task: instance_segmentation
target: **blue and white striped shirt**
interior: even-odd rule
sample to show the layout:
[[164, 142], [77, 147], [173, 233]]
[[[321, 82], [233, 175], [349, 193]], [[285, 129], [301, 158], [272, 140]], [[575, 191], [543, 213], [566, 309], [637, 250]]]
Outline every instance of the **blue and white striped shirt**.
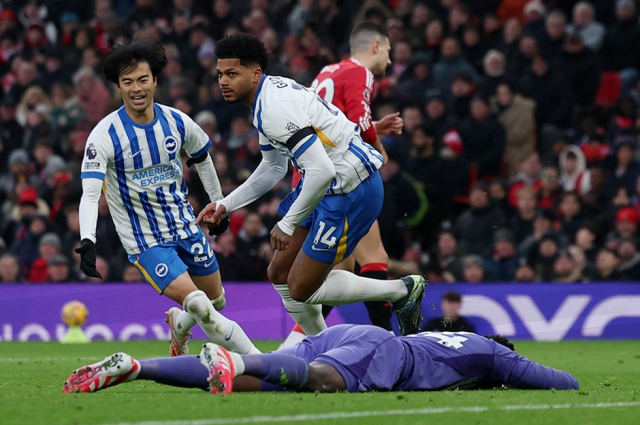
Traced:
[[94, 178], [104, 180], [103, 187], [112, 217], [122, 243], [128, 254], [134, 255], [166, 242], [185, 239], [197, 232], [194, 212], [186, 198], [188, 191], [183, 175], [180, 153], [183, 148], [192, 157], [200, 156], [210, 150], [211, 142], [205, 132], [190, 118], [180, 111], [164, 105], [154, 104], [155, 118], [153, 122], [143, 125], [135, 123], [127, 114], [124, 107], [110, 114], [98, 123], [88, 138], [81, 170], [82, 179]]

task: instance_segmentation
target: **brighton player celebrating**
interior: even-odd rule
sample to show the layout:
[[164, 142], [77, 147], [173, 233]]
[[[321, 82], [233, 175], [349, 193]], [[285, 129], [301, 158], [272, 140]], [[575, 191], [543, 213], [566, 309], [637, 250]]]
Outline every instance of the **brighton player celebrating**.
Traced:
[[136, 266], [146, 281], [159, 293], [183, 305], [184, 312], [175, 306], [166, 313], [171, 329], [171, 355], [187, 354], [189, 329], [198, 323], [210, 339], [233, 351], [244, 353], [259, 352], [239, 326], [219, 313], [226, 303], [217, 261], [205, 236], [195, 222], [196, 218], [187, 198], [187, 187], [184, 180], [180, 153], [183, 148], [195, 163], [204, 187], [211, 200], [221, 199], [223, 194], [209, 153], [211, 142], [205, 132], [186, 115], [175, 109], [153, 102], [158, 76], [168, 62], [160, 42], [149, 40], [134, 40], [128, 44], [116, 44], [105, 59], [104, 72], [106, 79], [114, 83], [122, 96], [124, 105], [99, 122], [88, 138], [81, 171], [83, 191], [80, 206], [81, 247], [76, 251], [81, 254], [81, 268], [89, 276], [102, 278], [96, 269], [96, 230], [99, 198], [104, 184], [105, 194], [117, 231], [131, 262]]
[[63, 392], [94, 392], [114, 385], [139, 379], [153, 380], [162, 384], [208, 390], [215, 394], [228, 394], [234, 391], [304, 391], [321, 392], [416, 391], [499, 387], [505, 385], [521, 389], [546, 389], [567, 390], [580, 388], [577, 379], [567, 372], [540, 365], [516, 353], [512, 343], [500, 336], [482, 336], [465, 332], [451, 333], [427, 332], [404, 337], [397, 337], [378, 327], [366, 325], [337, 325], [306, 339], [293, 347], [286, 348], [267, 354], [243, 355], [232, 353], [212, 343], [205, 344], [199, 356], [151, 359], [138, 361], [123, 353], [117, 353], [98, 363], [77, 369], [64, 384]]
[[[374, 77], [383, 76], [387, 68], [391, 63], [389, 55], [390, 42], [384, 30], [379, 26], [370, 22], [363, 22], [356, 25], [351, 33], [349, 41], [351, 53], [351, 58], [324, 67], [313, 82], [312, 87], [323, 99], [337, 107], [352, 121], [359, 125], [362, 139], [374, 147], [385, 158], [386, 153], [379, 136], [402, 133], [403, 121], [398, 113], [390, 114], [377, 122], [373, 122], [370, 106], [374, 91]], [[354, 271], [356, 261], [360, 267], [360, 275], [367, 278], [387, 280], [388, 256], [382, 242], [377, 219], [353, 251], [353, 255], [337, 265], [334, 269]], [[371, 323], [391, 331], [391, 308], [387, 302], [371, 301], [365, 303]], [[296, 326], [284, 343], [284, 347], [293, 345], [305, 337], [300, 327]], [[322, 310], [325, 317], [331, 311], [330, 307]]]
[[332, 267], [350, 255], [360, 240], [369, 230], [380, 212], [383, 198], [383, 186], [378, 170], [384, 159], [374, 148], [362, 141], [358, 127], [339, 110], [314, 93], [290, 79], [265, 75], [263, 71], [268, 66], [268, 55], [262, 42], [247, 34], [236, 34], [218, 41], [216, 47], [218, 79], [223, 97], [229, 103], [239, 102], [251, 108], [254, 124], [259, 130], [259, 142], [264, 159], [247, 181], [226, 197], [205, 207], [197, 218], [215, 226], [231, 212], [252, 202], [272, 188], [287, 172], [287, 159], [304, 175], [297, 187], [281, 204], [279, 210], [284, 216], [271, 231], [271, 244], [276, 251], [268, 270], [269, 278], [281, 296], [286, 309], [307, 335], [317, 334], [327, 326], [321, 312], [321, 304], [339, 305], [362, 301], [392, 301], [402, 335], [417, 332], [421, 318], [420, 309], [426, 283], [422, 277], [417, 275], [389, 281], [370, 279], [339, 270], [331, 271]]

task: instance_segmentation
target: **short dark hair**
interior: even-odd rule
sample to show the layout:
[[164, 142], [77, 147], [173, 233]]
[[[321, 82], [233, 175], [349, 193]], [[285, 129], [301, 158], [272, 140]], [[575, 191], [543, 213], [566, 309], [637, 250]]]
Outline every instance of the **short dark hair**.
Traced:
[[461, 303], [461, 296], [458, 292], [452, 291], [446, 293], [442, 296], [442, 300], [445, 300], [450, 302], [454, 302]]
[[504, 346], [509, 349], [515, 352], [515, 348], [513, 343], [509, 341], [507, 337], [505, 337], [498, 334], [496, 335], [485, 335], [484, 337], [488, 339], [492, 340], [499, 344]]
[[241, 64], [245, 66], [253, 64], [257, 64], [264, 72], [268, 66], [269, 62], [269, 56], [263, 43], [253, 35], [242, 33], [237, 33], [232, 35], [224, 37], [216, 42], [215, 51], [217, 59], [239, 59]]
[[386, 31], [380, 26], [372, 22], [364, 21], [357, 24], [351, 32], [349, 40], [350, 48], [352, 53], [367, 47], [376, 40], [382, 40], [388, 38]]
[[112, 47], [106, 57], [103, 70], [105, 78], [109, 81], [117, 84], [119, 80], [119, 76], [123, 73], [134, 70], [142, 62], [147, 62], [151, 70], [153, 77], [157, 77], [162, 71], [168, 63], [164, 48], [159, 40], [151, 39], [140, 39], [134, 38], [130, 43], [118, 43]]

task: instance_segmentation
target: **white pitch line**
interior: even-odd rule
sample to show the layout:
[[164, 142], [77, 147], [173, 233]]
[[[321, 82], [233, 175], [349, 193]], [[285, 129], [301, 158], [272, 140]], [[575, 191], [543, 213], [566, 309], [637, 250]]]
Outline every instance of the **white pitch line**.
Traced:
[[399, 410], [366, 411], [346, 412], [337, 412], [322, 414], [310, 414], [279, 416], [256, 416], [241, 418], [227, 418], [173, 421], [152, 421], [121, 423], [116, 425], [215, 425], [238, 424], [272, 423], [306, 421], [336, 419], [340, 419], [382, 416], [402, 416], [436, 414], [454, 412], [468, 412], [475, 413], [493, 410], [545, 410], [591, 408], [639, 407], [640, 402], [612, 402], [610, 403], [575, 404], [550, 404], [528, 405], [510, 405], [491, 408], [484, 406], [456, 407], [452, 406], [447, 407]]

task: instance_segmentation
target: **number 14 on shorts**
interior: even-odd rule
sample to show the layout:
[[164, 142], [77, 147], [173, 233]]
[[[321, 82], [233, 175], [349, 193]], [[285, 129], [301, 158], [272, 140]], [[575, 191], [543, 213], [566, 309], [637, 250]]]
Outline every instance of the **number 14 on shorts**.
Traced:
[[327, 245], [327, 249], [331, 249], [335, 246], [337, 239], [335, 236], [332, 236], [336, 229], [335, 225], [330, 227], [325, 231], [326, 224], [323, 220], [318, 223], [318, 230], [313, 242], [314, 249], [320, 243]]

